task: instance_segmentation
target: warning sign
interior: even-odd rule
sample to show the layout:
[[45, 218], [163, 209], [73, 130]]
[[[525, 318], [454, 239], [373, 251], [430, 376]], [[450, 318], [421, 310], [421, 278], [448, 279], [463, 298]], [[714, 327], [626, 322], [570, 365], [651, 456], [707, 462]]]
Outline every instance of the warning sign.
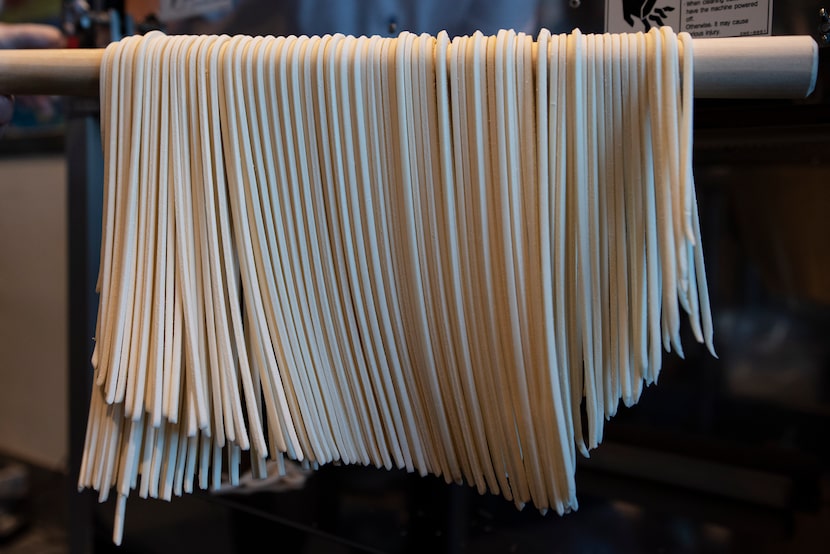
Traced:
[[772, 0], [606, 0], [605, 21], [606, 32], [616, 33], [646, 31], [652, 27], [669, 26], [677, 32], [689, 32], [694, 38], [770, 35], [772, 23]]

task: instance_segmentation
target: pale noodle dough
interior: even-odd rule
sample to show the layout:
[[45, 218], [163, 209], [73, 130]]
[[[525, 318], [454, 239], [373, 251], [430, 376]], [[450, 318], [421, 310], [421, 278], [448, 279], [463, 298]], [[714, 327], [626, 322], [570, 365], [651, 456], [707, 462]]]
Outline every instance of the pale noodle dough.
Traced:
[[96, 490], [103, 502], [114, 487], [117, 497], [114, 542], [121, 543], [127, 495], [167, 499], [201, 489], [237, 486], [245, 455], [254, 478], [268, 478], [266, 460], [295, 460], [309, 469], [336, 462], [436, 475], [538, 510], [564, 514], [578, 508], [574, 477], [577, 457], [601, 445], [604, 425], [621, 403], [631, 407], [660, 375], [663, 350], [681, 353], [681, 310], [687, 314], [693, 337], [715, 352], [692, 169], [692, 41], [666, 27], [635, 34], [529, 36], [511, 31], [460, 37], [402, 34], [395, 38], [344, 36], [166, 36], [156, 31], [109, 45], [101, 66], [101, 110], [105, 181], [94, 386], [78, 486]]

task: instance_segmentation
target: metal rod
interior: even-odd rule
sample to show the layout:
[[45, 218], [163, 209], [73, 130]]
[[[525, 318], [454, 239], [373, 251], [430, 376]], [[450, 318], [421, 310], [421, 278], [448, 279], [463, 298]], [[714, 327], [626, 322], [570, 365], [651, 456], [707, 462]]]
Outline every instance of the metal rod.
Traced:
[[[793, 36], [749, 37], [694, 39], [695, 71], [695, 96], [699, 98], [805, 98], [813, 92], [817, 80], [818, 58], [818, 44], [811, 36]], [[95, 96], [99, 94], [99, 72], [103, 49], [48, 49], [44, 50], [0, 50], [0, 94], [38, 94], [64, 96]]]

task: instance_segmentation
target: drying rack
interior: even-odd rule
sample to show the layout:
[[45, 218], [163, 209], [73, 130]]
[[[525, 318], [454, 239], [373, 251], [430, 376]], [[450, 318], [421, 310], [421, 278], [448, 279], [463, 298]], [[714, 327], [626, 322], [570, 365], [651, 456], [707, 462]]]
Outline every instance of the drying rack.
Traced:
[[[71, 553], [93, 552], [95, 539], [91, 525], [97, 497], [89, 491], [78, 492], [71, 477], [77, 474], [81, 460], [92, 375], [90, 361], [98, 303], [95, 291], [101, 230], [103, 171], [98, 114], [99, 74], [103, 48], [74, 48], [54, 50], [9, 50], [0, 52], [0, 94], [47, 94], [67, 97], [66, 156], [71, 162], [68, 168], [69, 322], [69, 384], [70, 404], [69, 433], [70, 477], [69, 544]], [[707, 39], [694, 40], [695, 66], [695, 98], [714, 99], [804, 99], [813, 93], [818, 77], [819, 46], [811, 36], [778, 36]]]
[[[815, 87], [818, 70], [818, 44], [810, 35], [769, 36], [697, 39], [693, 41], [695, 63], [694, 80], [695, 98], [802, 98], [810, 95]], [[13, 50], [0, 52], [0, 93], [13, 94], [35, 94], [94, 97], [99, 94], [99, 71], [104, 50], [100, 48], [90, 49]]]

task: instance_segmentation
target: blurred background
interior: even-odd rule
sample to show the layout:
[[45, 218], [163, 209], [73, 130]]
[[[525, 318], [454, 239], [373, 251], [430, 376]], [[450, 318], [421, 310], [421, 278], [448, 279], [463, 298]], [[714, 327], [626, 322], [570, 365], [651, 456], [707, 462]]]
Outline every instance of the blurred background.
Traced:
[[[828, 453], [830, 421], [830, 186], [830, 72], [819, 1], [779, 0], [772, 7], [771, 34], [811, 34], [821, 46], [818, 87], [810, 97], [798, 100], [699, 100], [695, 112], [695, 173], [715, 326], [716, 360], [685, 335], [686, 360], [667, 355], [659, 385], [646, 390], [640, 402], [607, 422], [604, 443], [576, 469], [580, 510], [564, 517], [517, 510], [511, 503], [433, 478], [355, 467], [326, 467], [310, 474], [293, 467], [290, 479], [218, 494], [199, 493], [170, 502], [130, 499], [123, 546], [111, 546], [113, 506], [74, 488], [88, 405], [91, 340], [97, 300], [94, 294], [100, 228], [101, 163], [96, 100], [74, 98], [18, 99], [15, 117], [0, 142], [0, 460], [0, 552], [232, 553], [264, 548], [297, 553], [336, 552], [558, 552], [569, 553], [820, 552], [830, 544], [830, 491]], [[402, 30], [460, 33], [510, 27], [534, 33], [543, 26], [554, 32], [604, 32], [608, 0], [405, 2], [238, 1], [74, 2], [21, 0], [4, 2], [1, 22], [42, 22], [60, 27], [77, 47], [99, 47], [119, 36], [158, 27], [171, 33], [286, 34], [338, 32], [393, 35]]]

